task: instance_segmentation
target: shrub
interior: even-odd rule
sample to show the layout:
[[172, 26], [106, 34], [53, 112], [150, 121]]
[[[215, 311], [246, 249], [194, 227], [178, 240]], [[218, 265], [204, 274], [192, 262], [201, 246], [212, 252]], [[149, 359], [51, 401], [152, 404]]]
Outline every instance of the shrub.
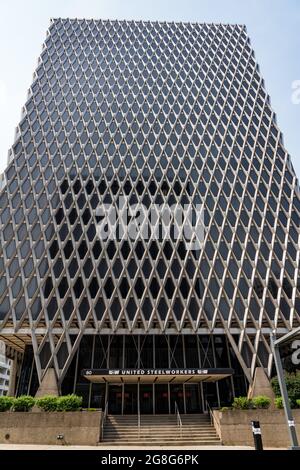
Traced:
[[269, 397], [261, 395], [262, 396], [259, 396], [253, 397], [252, 401], [255, 408], [262, 409], [268, 409], [271, 403], [271, 399]]
[[[284, 408], [283, 404], [283, 400], [282, 397], [276, 397], [274, 401], [276, 409], [282, 409]], [[292, 405], [292, 403], [290, 399], [289, 400], [289, 401], [291, 408], [297, 408], [295, 407], [300, 406], [300, 400], [296, 400], [296, 401], [295, 405]]]
[[280, 397], [276, 397], [274, 403], [275, 403], [275, 407], [278, 409], [283, 409], [283, 400], [281, 396]]
[[297, 399], [296, 402], [297, 407], [300, 408], [300, 399]]
[[2, 412], [9, 411], [12, 407], [14, 402], [14, 398], [9, 396], [0, 396], [0, 412]]
[[70, 395], [62, 396], [57, 399], [57, 411], [77, 411], [81, 409], [82, 403], [82, 397], [77, 396], [77, 395], [72, 394]]
[[238, 397], [234, 398], [234, 403], [233, 401], [232, 407], [235, 409], [245, 410], [246, 409], [251, 409], [253, 408], [253, 404], [252, 400], [247, 398], [248, 397]]
[[221, 413], [222, 412], [225, 412], [230, 410], [233, 408], [229, 407], [224, 407], [220, 408]]
[[86, 411], [94, 412], [95, 411], [99, 411], [95, 408], [87, 408]]
[[31, 410], [35, 403], [35, 399], [33, 397], [24, 395], [22, 396], [20, 396], [14, 399], [13, 406], [13, 410], [15, 411], [19, 411], [26, 412]]
[[36, 405], [41, 409], [46, 412], [50, 412], [57, 411], [58, 403], [58, 397], [54, 396], [43, 396], [45, 397], [38, 398], [36, 402]]
[[[296, 407], [296, 402], [300, 397], [300, 373], [299, 371], [296, 373], [287, 373], [285, 374], [285, 378], [288, 394], [291, 404], [292, 407]], [[280, 397], [281, 395], [278, 379], [277, 377], [273, 377], [271, 381], [272, 387], [276, 397]]]

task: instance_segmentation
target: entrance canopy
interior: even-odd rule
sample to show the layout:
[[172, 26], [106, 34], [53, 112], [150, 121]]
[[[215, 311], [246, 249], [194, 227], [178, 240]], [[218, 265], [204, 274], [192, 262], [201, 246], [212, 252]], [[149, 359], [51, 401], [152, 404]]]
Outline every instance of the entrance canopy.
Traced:
[[115, 384], [126, 383], [170, 383], [187, 383], [210, 382], [214, 382], [230, 376], [234, 373], [233, 369], [227, 368], [214, 368], [210, 369], [84, 369], [81, 374], [88, 380], [95, 383], [111, 383]]

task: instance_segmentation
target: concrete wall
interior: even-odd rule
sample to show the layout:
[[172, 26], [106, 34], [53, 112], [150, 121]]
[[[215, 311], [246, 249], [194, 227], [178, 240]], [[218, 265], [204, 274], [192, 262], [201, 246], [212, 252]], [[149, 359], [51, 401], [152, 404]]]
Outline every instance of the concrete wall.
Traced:
[[[264, 447], [282, 447], [286, 448], [290, 446], [288, 430], [283, 410], [246, 410], [242, 411], [236, 410], [230, 410], [223, 412], [215, 410], [213, 411], [216, 429], [224, 445], [248, 445], [253, 446], [253, 438], [251, 424], [252, 419], [260, 421], [263, 443]], [[300, 439], [300, 409], [293, 410], [293, 415], [296, 425], [298, 439]]]
[[[100, 429], [102, 413], [101, 411], [90, 412], [80, 411], [78, 412], [37, 412], [0, 412], [0, 443], [29, 444], [55, 444], [62, 445], [62, 443], [69, 445], [96, 445], [99, 441]], [[64, 434], [64, 441], [57, 440], [57, 434]]]

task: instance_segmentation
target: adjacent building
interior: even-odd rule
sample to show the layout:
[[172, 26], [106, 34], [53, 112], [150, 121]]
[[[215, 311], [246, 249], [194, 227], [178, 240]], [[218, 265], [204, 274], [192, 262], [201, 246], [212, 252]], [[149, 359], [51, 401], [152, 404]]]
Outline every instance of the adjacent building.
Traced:
[[[52, 20], [11, 150], [0, 193], [0, 338], [5, 341], [9, 357], [22, 357], [17, 376], [15, 394], [35, 394], [46, 378], [52, 377], [54, 387], [61, 393], [76, 392], [84, 397], [84, 406], [108, 408], [110, 413], [173, 413], [176, 403], [181, 413], [201, 412], [210, 406], [227, 405], [237, 395], [246, 395], [259, 367], [269, 378], [274, 373], [269, 335], [274, 330], [281, 335], [299, 326], [299, 214], [300, 206], [298, 182], [280, 132], [245, 27], [238, 25], [56, 19]], [[121, 215], [108, 220], [108, 216], [120, 209], [120, 201], [126, 204], [130, 233], [120, 223]], [[191, 214], [183, 229], [176, 211], [186, 208]], [[169, 217], [168, 224], [159, 219], [163, 207]], [[149, 213], [153, 216], [150, 229], [146, 223]]]
[[5, 352], [5, 344], [2, 342], [0, 342], [0, 396], [7, 395], [9, 391], [10, 375], [11, 360], [6, 357]]

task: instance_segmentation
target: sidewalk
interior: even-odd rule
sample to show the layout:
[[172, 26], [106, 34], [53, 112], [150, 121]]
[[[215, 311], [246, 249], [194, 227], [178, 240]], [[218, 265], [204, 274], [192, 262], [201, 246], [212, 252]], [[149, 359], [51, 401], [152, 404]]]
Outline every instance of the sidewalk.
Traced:
[[[149, 446], [145, 447], [121, 446], [108, 447], [104, 446], [73, 446], [51, 445], [10, 444], [0, 444], [0, 450], [9, 450], [7, 451], [16, 450], [94, 450], [99, 452], [103, 451], [112, 450], [110, 451], [119, 450], [160, 450], [180, 450], [184, 451], [185, 447], [172, 447], [168, 446], [164, 447], [155, 447]], [[253, 450], [253, 447], [241, 446], [190, 446], [185, 449], [188, 450]]]

